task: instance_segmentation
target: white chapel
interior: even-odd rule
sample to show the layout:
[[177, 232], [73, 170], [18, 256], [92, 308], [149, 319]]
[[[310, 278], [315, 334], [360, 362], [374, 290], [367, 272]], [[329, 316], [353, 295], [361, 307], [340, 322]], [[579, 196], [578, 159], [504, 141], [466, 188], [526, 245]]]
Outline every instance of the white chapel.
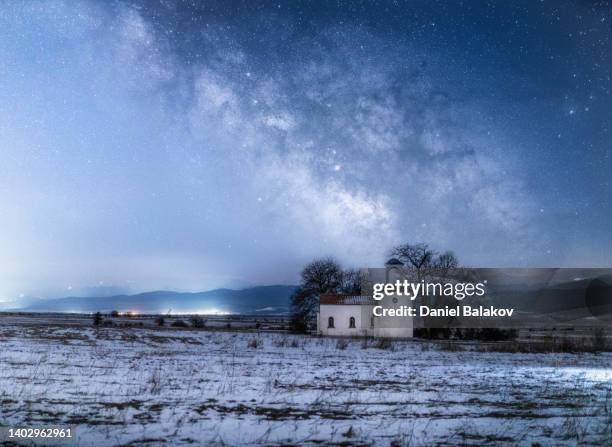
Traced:
[[[376, 317], [373, 313], [374, 306], [381, 305], [388, 308], [411, 304], [409, 298], [402, 296], [389, 296], [380, 301], [374, 300], [371, 296], [361, 295], [321, 294], [319, 304], [319, 310], [317, 314], [317, 334], [329, 336], [382, 337], [391, 338], [411, 338], [413, 334], [413, 320], [409, 317]], [[366, 276], [365, 280], [370, 283], [386, 283], [393, 282], [403, 277], [405, 272], [403, 263], [395, 258], [391, 258], [385, 265], [385, 269], [369, 269], [364, 272]]]

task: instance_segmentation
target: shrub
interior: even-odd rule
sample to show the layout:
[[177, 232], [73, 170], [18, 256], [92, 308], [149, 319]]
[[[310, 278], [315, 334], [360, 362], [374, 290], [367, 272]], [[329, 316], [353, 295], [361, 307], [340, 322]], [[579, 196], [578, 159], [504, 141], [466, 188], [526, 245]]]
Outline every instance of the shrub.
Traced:
[[439, 349], [442, 351], [454, 352], [458, 352], [463, 351], [463, 346], [462, 346], [455, 342], [449, 340], [445, 340], [439, 344]]
[[515, 329], [484, 328], [475, 331], [475, 338], [479, 340], [486, 341], [504, 341], [513, 340], [517, 338], [517, 330]]
[[389, 350], [394, 350], [394, 345], [392, 341], [390, 339], [386, 338], [381, 338], [379, 339], [378, 339], [374, 346], [374, 347], [378, 349]]
[[97, 327], [98, 326], [102, 323], [103, 319], [102, 315], [100, 312], [96, 312], [93, 316], [92, 318], [93, 322], [93, 325]]
[[336, 344], [336, 348], [340, 350], [345, 350], [348, 346], [348, 341], [345, 339], [338, 339]]
[[273, 342], [273, 346], [277, 347], [278, 348], [285, 347], [287, 344], [287, 339], [283, 337], [284, 338], [276, 339]]
[[171, 324], [172, 327], [179, 327], [183, 328], [188, 327], [187, 323], [182, 320], [179, 319], [174, 321]]
[[286, 337], [282, 337], [284, 338], [276, 339], [273, 343], [274, 346], [279, 348], [284, 347], [298, 348], [299, 346], [298, 340], [294, 338], [290, 342]]
[[457, 328], [453, 330], [446, 328], [414, 328], [414, 336], [418, 338], [447, 340], [453, 338], [464, 340], [497, 341], [503, 341], [516, 340], [518, 333], [516, 329], [484, 328]]
[[373, 338], [368, 336], [369, 337], [364, 337], [362, 340], [361, 347], [362, 349], [366, 349], [370, 348], [373, 343]]
[[460, 340], [472, 340], [474, 339], [475, 329], [471, 328], [455, 328], [452, 332], [452, 338]]
[[119, 312], [117, 310], [113, 310], [110, 312], [110, 316], [115, 318], [118, 317], [119, 317]]
[[559, 337], [540, 341], [519, 342], [515, 341], [504, 341], [479, 345], [475, 346], [475, 350], [479, 352], [508, 352], [513, 353], [517, 352], [526, 353], [579, 353], [596, 352], [594, 345], [591, 340], [572, 337]]
[[204, 328], [205, 326], [205, 320], [199, 316], [197, 315], [193, 315], [190, 320], [191, 322], [192, 327], [197, 328]]
[[308, 333], [308, 320], [299, 314], [293, 314], [290, 319], [289, 324], [289, 328], [290, 332], [295, 333]]
[[164, 316], [160, 315], [155, 320], [155, 324], [158, 326], [163, 327], [165, 324], [165, 320]]
[[599, 352], [602, 351], [606, 351], [607, 346], [606, 339], [606, 333], [604, 329], [600, 327], [595, 329], [593, 335], [593, 344], [594, 350]]
[[568, 337], [563, 337], [560, 342], [556, 341], [554, 348], [561, 352], [568, 353], [579, 352], [579, 345], [576, 340], [573, 340]]
[[451, 330], [447, 328], [414, 328], [413, 333], [414, 337], [426, 339], [448, 339], [452, 334]]
[[451, 329], [447, 328], [431, 328], [430, 330], [431, 338], [434, 339], [438, 339], [447, 340], [451, 338], [452, 333]]
[[427, 339], [429, 338], [429, 334], [427, 329], [425, 328], [414, 328], [413, 331], [413, 336], [416, 338], [420, 338]]

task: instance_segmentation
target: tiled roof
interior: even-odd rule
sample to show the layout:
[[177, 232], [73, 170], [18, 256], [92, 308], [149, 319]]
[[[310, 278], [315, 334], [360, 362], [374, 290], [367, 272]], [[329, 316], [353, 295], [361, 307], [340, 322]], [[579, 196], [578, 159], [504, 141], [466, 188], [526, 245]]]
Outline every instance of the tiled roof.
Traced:
[[357, 305], [374, 304], [375, 302], [371, 296], [353, 295], [331, 294], [320, 294], [320, 304], [322, 305], [326, 304], [330, 305]]

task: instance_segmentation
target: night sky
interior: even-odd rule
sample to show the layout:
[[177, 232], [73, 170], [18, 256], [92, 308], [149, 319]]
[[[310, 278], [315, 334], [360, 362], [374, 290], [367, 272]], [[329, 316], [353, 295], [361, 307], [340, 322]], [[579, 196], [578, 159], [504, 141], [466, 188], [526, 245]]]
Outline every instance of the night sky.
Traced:
[[382, 265], [391, 247], [400, 242], [428, 242], [438, 250], [454, 249], [463, 264], [474, 266], [612, 266], [612, 134], [612, 6], [607, 2], [456, 2], [266, 2], [199, 1], [195, 2], [1, 2], [0, 14], [0, 300], [160, 289], [189, 290], [296, 282], [301, 266], [316, 256], [333, 255], [346, 266], [374, 267]]

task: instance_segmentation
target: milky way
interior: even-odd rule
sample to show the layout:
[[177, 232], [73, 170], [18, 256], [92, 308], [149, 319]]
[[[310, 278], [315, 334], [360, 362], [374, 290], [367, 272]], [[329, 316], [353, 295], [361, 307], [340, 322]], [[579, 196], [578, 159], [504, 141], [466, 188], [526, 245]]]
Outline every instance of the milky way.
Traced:
[[314, 257], [331, 254], [348, 266], [380, 266], [394, 243], [426, 241], [439, 250], [453, 249], [465, 265], [482, 266], [609, 266], [612, 262], [612, 163], [610, 158], [612, 9], [606, 1], [587, 6], [558, 2], [406, 2], [283, 3], [222, 1], [192, 5], [187, 2], [4, 2], [0, 9], [0, 299], [154, 289], [197, 290], [213, 287], [295, 282], [301, 266]]

